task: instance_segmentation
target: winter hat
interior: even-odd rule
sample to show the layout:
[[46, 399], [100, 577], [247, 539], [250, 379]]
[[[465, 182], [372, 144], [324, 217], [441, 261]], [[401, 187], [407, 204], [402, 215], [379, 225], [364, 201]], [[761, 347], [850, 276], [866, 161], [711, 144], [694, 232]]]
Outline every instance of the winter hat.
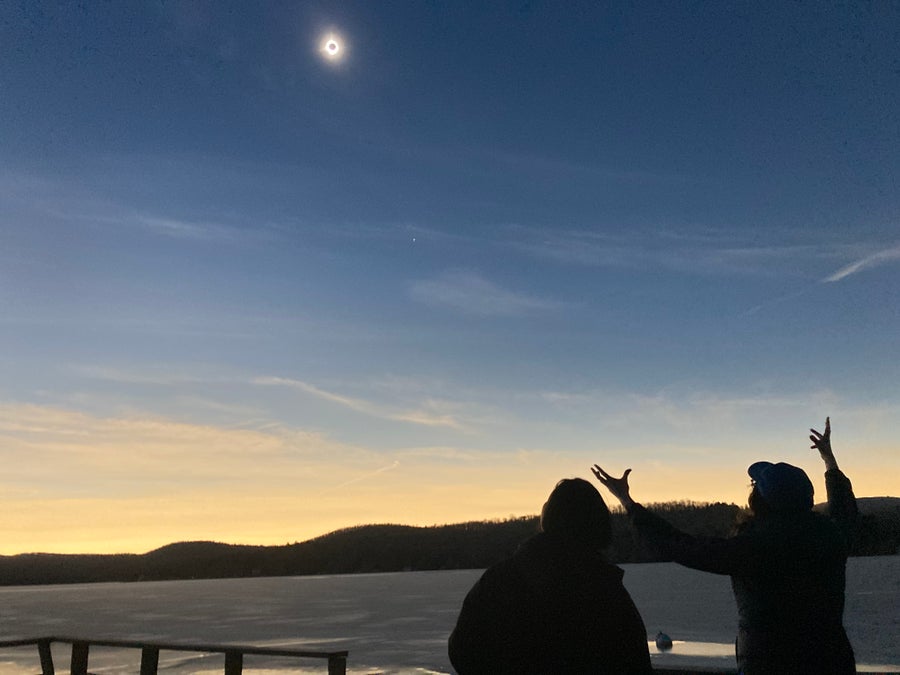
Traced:
[[806, 473], [801, 469], [792, 465], [782, 462], [775, 464], [765, 461], [753, 463], [748, 469], [748, 473], [762, 497], [773, 510], [779, 511], [806, 510], [812, 508], [814, 489], [812, 484]]

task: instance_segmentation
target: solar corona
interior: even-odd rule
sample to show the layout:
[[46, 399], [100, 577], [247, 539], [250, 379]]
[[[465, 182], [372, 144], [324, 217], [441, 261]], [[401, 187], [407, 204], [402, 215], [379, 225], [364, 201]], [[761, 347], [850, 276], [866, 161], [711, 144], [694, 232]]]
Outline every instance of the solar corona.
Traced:
[[345, 52], [345, 43], [343, 39], [334, 33], [328, 33], [320, 40], [319, 47], [319, 53], [325, 60], [334, 63], [339, 62], [343, 59]]

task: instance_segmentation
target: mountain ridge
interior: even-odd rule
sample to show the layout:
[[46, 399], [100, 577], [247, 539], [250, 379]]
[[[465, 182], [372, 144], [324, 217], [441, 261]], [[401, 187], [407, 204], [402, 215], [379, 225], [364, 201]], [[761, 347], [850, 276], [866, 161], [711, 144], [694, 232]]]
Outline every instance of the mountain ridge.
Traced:
[[[91, 554], [26, 553], [0, 557], [0, 586], [72, 583], [151, 581], [155, 580], [339, 574], [425, 570], [486, 568], [513, 553], [522, 542], [539, 531], [539, 516], [531, 515], [501, 520], [467, 522], [447, 525], [417, 526], [394, 524], [371, 524], [344, 528], [301, 542], [276, 546], [235, 544], [205, 540], [174, 542], [144, 553]], [[900, 549], [900, 497], [872, 497], [857, 499], [860, 510], [860, 527], [853, 555], [897, 554]], [[672, 502], [647, 505], [683, 530], [699, 536], [728, 536], [741, 510], [736, 504]], [[636, 539], [622, 510], [613, 510], [613, 543], [608, 552], [609, 560], [619, 563], [655, 561], [655, 557]]]

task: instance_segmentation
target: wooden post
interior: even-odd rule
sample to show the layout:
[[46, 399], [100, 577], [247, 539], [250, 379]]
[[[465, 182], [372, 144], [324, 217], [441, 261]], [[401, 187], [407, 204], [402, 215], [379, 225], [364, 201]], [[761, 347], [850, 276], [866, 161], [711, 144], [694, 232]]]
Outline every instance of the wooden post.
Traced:
[[242, 675], [243, 657], [243, 653], [239, 651], [227, 650], [225, 653], [225, 666], [224, 675]]
[[332, 655], [328, 657], [328, 675], [346, 675], [346, 657], [344, 656]]
[[85, 642], [72, 642], [71, 667], [71, 675], [88, 675], [88, 670], [89, 644]]
[[159, 662], [159, 649], [154, 647], [144, 647], [142, 650], [140, 671], [140, 675], [157, 675]]
[[51, 649], [51, 644], [49, 640], [40, 640], [38, 643], [38, 649], [42, 672], [42, 675], [55, 675], [55, 671]]

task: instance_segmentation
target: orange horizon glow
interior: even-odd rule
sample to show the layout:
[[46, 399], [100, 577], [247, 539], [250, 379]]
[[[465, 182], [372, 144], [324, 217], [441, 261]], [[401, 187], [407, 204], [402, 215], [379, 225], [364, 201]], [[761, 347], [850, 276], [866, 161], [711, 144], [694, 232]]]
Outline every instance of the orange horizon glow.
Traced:
[[[238, 430], [182, 423], [158, 418], [102, 418], [66, 410], [26, 406], [0, 407], [0, 440], [18, 459], [5, 470], [0, 555], [34, 552], [61, 553], [143, 553], [177, 541], [212, 540], [230, 544], [277, 545], [303, 541], [350, 526], [385, 523], [426, 526], [539, 514], [543, 502], [559, 478], [578, 476], [593, 481], [589, 468], [596, 461], [615, 474], [627, 468], [621, 454], [545, 451], [464, 453], [443, 447], [385, 454], [335, 443], [321, 436], [290, 431]], [[712, 460], [706, 456], [669, 463], [656, 458], [630, 462], [632, 496], [645, 503], [681, 500], [746, 504], [749, 480], [743, 471], [756, 457], [746, 452]], [[898, 495], [897, 450], [886, 447], [857, 448], [841, 462], [859, 497]], [[824, 501], [823, 471], [814, 452], [785, 458], [805, 468], [815, 484], [817, 501]], [[614, 506], [610, 496], [599, 486], [607, 502]]]

